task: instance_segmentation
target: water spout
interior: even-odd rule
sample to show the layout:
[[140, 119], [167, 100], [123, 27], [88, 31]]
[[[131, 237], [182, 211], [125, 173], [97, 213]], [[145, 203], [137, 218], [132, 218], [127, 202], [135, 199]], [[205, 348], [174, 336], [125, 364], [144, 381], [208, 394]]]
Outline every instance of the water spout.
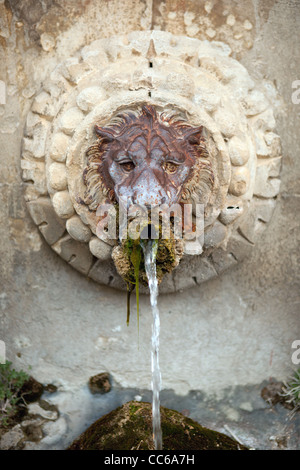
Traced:
[[152, 401], [152, 417], [153, 435], [155, 450], [162, 450], [162, 432], [161, 427], [160, 404], [161, 376], [159, 364], [159, 339], [160, 325], [159, 310], [157, 305], [158, 289], [158, 284], [156, 272], [156, 257], [158, 244], [156, 240], [150, 240], [141, 244], [144, 252], [145, 266], [145, 270], [147, 275], [150, 294], [150, 300], [153, 318], [152, 333], [151, 363], [152, 377], [152, 390], [153, 394]]

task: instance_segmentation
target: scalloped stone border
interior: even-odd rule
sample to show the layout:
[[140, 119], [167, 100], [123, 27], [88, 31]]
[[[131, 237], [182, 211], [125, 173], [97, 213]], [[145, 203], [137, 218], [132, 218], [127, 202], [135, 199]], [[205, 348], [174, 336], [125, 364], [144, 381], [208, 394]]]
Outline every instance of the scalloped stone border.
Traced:
[[76, 201], [84, 189], [81, 176], [85, 158], [85, 150], [94, 139], [93, 128], [95, 121], [106, 123], [117, 110], [147, 102], [162, 109], [173, 108], [185, 112], [193, 125], [202, 124], [210, 131], [218, 152], [214, 161], [218, 184], [210, 202], [205, 224], [204, 250], [201, 255], [185, 255], [177, 268], [163, 279], [159, 292], [171, 292], [195, 285], [215, 277], [247, 255], [254, 245], [256, 237], [265, 227], [272, 215], [280, 185], [281, 148], [280, 138], [275, 132], [273, 105], [276, 89], [268, 82], [254, 83], [245, 68], [230, 56], [230, 48], [223, 43], [202, 41], [158, 31], [132, 33], [126, 36], [98, 40], [86, 46], [74, 57], [57, 66], [39, 93], [34, 97], [27, 119], [22, 148], [22, 163], [23, 179], [27, 184], [25, 197], [30, 214], [46, 241], [60, 256], [76, 269], [97, 282], [121, 289], [127, 287], [117, 273], [111, 258], [112, 240], [99, 240], [95, 235], [96, 215]]

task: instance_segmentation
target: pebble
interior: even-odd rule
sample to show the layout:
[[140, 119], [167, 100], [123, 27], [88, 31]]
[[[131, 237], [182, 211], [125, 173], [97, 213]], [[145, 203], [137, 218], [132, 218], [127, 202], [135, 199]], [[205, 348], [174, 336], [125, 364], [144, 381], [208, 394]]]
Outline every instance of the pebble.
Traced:
[[56, 193], [55, 193], [52, 200], [53, 206], [58, 216], [64, 219], [71, 217], [74, 213], [74, 208], [68, 191], [60, 191]]

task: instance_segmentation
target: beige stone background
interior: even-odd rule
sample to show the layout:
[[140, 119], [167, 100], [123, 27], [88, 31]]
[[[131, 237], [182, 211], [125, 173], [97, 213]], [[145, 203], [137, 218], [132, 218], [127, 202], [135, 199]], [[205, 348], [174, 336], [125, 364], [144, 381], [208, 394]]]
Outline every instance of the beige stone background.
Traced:
[[[117, 386], [150, 389], [150, 358], [151, 314], [148, 297], [141, 298], [139, 344], [134, 308], [130, 326], [126, 327], [126, 299], [123, 293], [99, 285], [79, 274], [53, 252], [43, 239], [27, 212], [23, 197], [25, 184], [21, 180], [20, 148], [25, 118], [33, 97], [55, 65], [95, 39], [138, 30], [158, 29], [201, 39], [224, 41], [232, 48], [232, 56], [240, 61], [255, 79], [266, 78], [274, 82], [283, 100], [283, 106], [277, 113], [277, 131], [282, 140], [283, 158], [281, 190], [273, 218], [253, 249], [250, 257], [218, 278], [185, 291], [160, 297], [161, 327], [161, 343], [160, 358], [163, 386], [183, 396], [193, 389], [221, 397], [231, 387], [258, 384], [270, 378], [285, 379], [295, 367], [291, 360], [293, 340], [300, 339], [299, 298], [299, 248], [300, 104], [292, 104], [292, 82], [300, 78], [300, 0], [168, 0], [96, 0], [55, 2], [51, 0], [0, 1], [0, 79], [6, 84], [6, 104], [0, 106], [0, 339], [6, 342], [7, 357], [19, 368], [32, 367], [32, 373], [40, 382], [57, 384], [64, 397], [85, 386], [89, 377], [98, 372], [109, 371]], [[58, 398], [60, 406], [67, 409], [66, 398]]]

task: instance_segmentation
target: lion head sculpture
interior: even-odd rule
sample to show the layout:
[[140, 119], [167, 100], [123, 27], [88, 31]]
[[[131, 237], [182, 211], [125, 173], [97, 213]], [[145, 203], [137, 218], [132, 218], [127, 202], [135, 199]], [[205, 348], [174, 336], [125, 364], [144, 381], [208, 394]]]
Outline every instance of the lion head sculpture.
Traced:
[[87, 150], [87, 163], [84, 173], [84, 181], [86, 186], [85, 197], [85, 202], [91, 210], [96, 210], [103, 194], [112, 202], [127, 198], [128, 204], [139, 204], [147, 207], [165, 204], [170, 205], [195, 199], [199, 202], [203, 202], [204, 195], [211, 190], [214, 179], [209, 154], [206, 147], [203, 127], [193, 127], [181, 117], [157, 112], [154, 106], [145, 105], [139, 110], [130, 111], [118, 115], [105, 127], [95, 126], [95, 131], [99, 140]]
[[[171, 207], [175, 204], [182, 205], [188, 203], [204, 203], [213, 187], [214, 178], [203, 126], [194, 127], [177, 114], [158, 112], [154, 106], [144, 105], [140, 109], [132, 110], [119, 114], [105, 127], [94, 126], [98, 139], [87, 151], [87, 162], [83, 176], [86, 187], [84, 201], [93, 212], [102, 204], [104, 195], [106, 202], [120, 204], [126, 201], [127, 209], [133, 206], [144, 207], [149, 211], [155, 207]], [[112, 252], [112, 257], [119, 273], [128, 285], [138, 285], [139, 280], [146, 285], [145, 272], [136, 265], [136, 260], [140, 260], [139, 246], [128, 239], [122, 239]], [[172, 230], [168, 240], [158, 234], [157, 269], [159, 283], [166, 272], [172, 271], [178, 264], [183, 254], [183, 241], [177, 238]], [[161, 234], [161, 228], [158, 224], [158, 233]], [[150, 226], [147, 215], [146, 225]]]

